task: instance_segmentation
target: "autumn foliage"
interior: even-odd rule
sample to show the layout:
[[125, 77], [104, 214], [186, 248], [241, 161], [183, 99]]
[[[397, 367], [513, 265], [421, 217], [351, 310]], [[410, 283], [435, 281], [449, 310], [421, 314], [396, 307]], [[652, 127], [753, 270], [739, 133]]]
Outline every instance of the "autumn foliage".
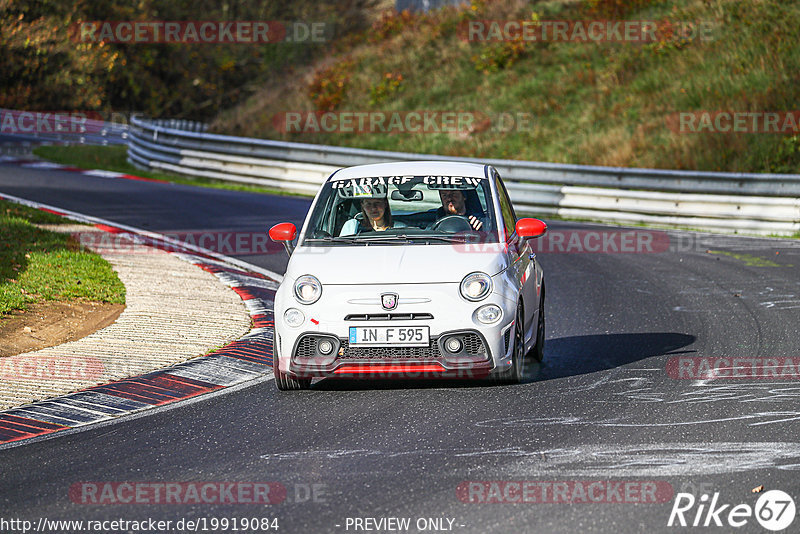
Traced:
[[246, 0], [211, 1], [207, 0], [104, 0], [0, 0], [0, 108], [53, 111], [58, 110], [141, 112], [154, 116], [209, 118], [251, 94], [267, 79], [309, 61], [326, 43], [195, 44], [181, 43], [160, 44], [80, 42], [73, 31], [77, 23], [91, 21], [324, 21], [339, 34], [361, 29], [367, 25], [361, 14], [374, 0], [299, 0], [292, 2], [253, 2]]

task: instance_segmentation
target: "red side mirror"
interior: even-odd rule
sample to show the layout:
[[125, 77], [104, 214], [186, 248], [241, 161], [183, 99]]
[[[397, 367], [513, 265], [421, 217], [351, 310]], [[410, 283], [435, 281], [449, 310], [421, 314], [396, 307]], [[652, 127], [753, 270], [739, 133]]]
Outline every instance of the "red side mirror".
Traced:
[[546, 233], [547, 229], [546, 223], [538, 219], [532, 218], [524, 218], [517, 221], [515, 229], [518, 236], [522, 238], [537, 238], [542, 236]]
[[291, 223], [280, 223], [269, 229], [269, 238], [275, 242], [287, 242], [292, 241], [295, 239], [297, 231], [295, 225]]

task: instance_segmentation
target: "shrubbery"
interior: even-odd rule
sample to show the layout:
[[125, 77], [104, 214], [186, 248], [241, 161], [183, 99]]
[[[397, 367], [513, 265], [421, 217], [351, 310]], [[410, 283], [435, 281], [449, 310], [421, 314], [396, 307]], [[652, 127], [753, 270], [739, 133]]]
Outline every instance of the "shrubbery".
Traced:
[[295, 0], [291, 2], [253, 2], [249, 0], [229, 0], [223, 3], [209, 0], [145, 0], [134, 3], [124, 0], [53, 0], [46, 2], [34, 0], [0, 0], [0, 92], [0, 108], [52, 111], [59, 110], [142, 112], [155, 116], [209, 118], [255, 91], [264, 80], [307, 63], [319, 54], [328, 43], [206, 44], [149, 44], [81, 43], [71, 39], [70, 28], [80, 21], [298, 21], [323, 21], [331, 24], [338, 36], [368, 28], [367, 10], [376, 0]]

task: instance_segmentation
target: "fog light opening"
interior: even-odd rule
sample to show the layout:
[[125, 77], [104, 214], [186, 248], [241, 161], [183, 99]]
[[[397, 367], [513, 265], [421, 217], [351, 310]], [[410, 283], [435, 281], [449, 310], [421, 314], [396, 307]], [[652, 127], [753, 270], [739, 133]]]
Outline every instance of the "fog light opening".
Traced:
[[458, 338], [454, 337], [449, 337], [445, 344], [445, 347], [447, 351], [453, 354], [459, 353], [462, 349], [463, 344]]
[[318, 351], [324, 355], [328, 355], [332, 352], [334, 347], [332, 342], [328, 340], [321, 340], [318, 345]]

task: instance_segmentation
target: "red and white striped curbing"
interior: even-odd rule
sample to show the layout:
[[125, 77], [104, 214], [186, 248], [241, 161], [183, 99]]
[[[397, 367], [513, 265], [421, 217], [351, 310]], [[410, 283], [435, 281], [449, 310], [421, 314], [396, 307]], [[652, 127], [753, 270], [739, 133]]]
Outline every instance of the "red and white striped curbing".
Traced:
[[[23, 204], [81, 222], [93, 224], [98, 229], [109, 232], [131, 232], [151, 246], [166, 249], [176, 256], [214, 274], [220, 282], [234, 290], [244, 301], [252, 320], [252, 328], [246, 335], [213, 352], [170, 367], [141, 375], [87, 388], [73, 393], [0, 412], [0, 448], [18, 445], [25, 440], [113, 419], [239, 385], [249, 381], [272, 376], [272, 303], [280, 275], [196, 246], [181, 246], [166, 236], [117, 223], [0, 193], [0, 198]], [[56, 165], [21, 161], [22, 166], [71, 171], [108, 178], [141, 179], [133, 176], [105, 171], [85, 170]]]

